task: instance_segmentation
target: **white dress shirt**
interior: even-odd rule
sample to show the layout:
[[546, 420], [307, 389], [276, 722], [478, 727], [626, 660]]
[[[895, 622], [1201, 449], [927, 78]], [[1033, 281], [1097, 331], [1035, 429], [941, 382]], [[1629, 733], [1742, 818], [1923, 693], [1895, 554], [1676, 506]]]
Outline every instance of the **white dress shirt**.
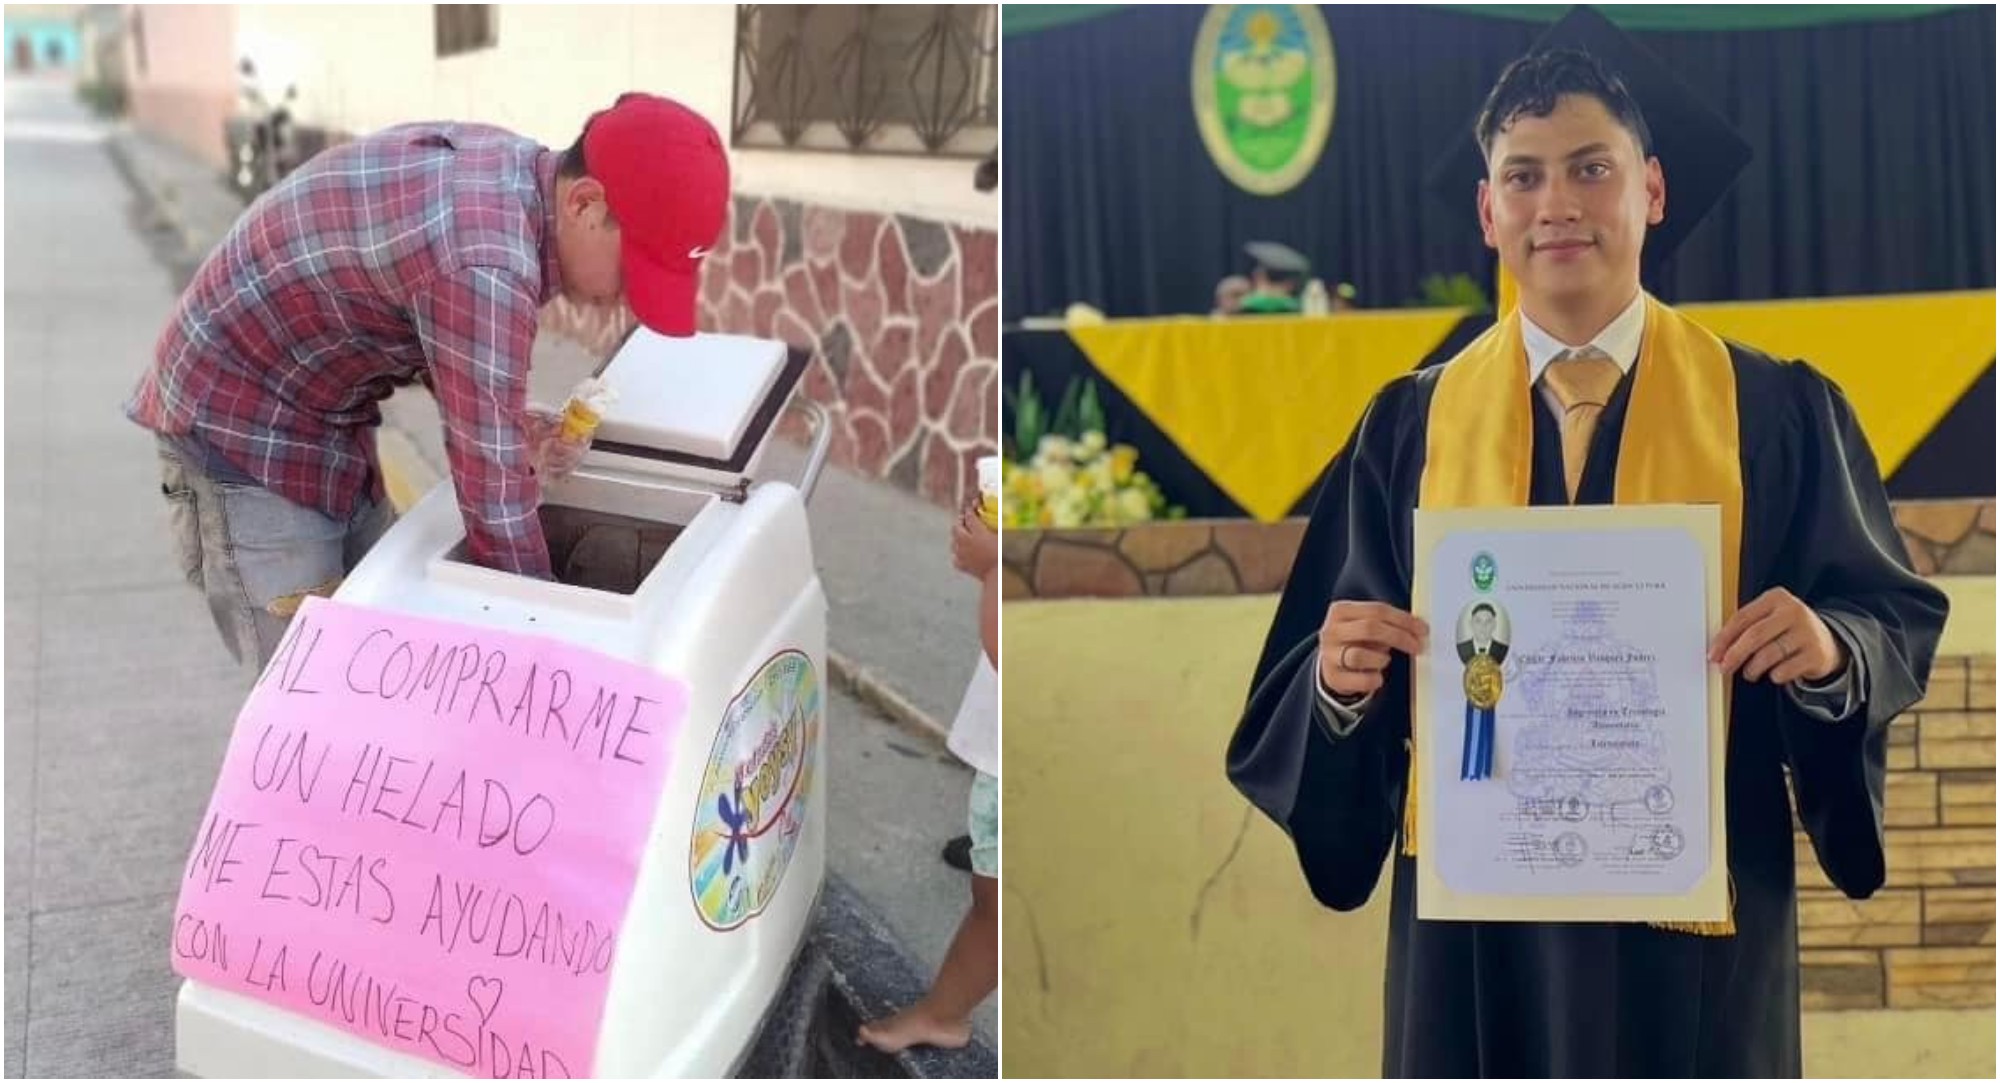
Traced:
[[[1859, 707], [1859, 687], [1865, 682], [1860, 655], [1839, 624], [1828, 622], [1829, 627], [1847, 650], [1849, 665], [1820, 685], [1814, 686], [1795, 681], [1786, 688], [1800, 708], [1831, 723], [1844, 720]], [[1644, 292], [1639, 292], [1621, 313], [1585, 344], [1596, 347], [1618, 365], [1622, 373], [1629, 374], [1639, 355], [1645, 324]], [[1571, 348], [1538, 326], [1523, 312], [1520, 320], [1531, 386], [1538, 387], [1544, 403], [1560, 423], [1563, 412], [1552, 391], [1538, 383], [1548, 365]], [[1351, 733], [1374, 698], [1372, 694], [1351, 703], [1341, 703], [1315, 672], [1321, 719], [1337, 737]]]

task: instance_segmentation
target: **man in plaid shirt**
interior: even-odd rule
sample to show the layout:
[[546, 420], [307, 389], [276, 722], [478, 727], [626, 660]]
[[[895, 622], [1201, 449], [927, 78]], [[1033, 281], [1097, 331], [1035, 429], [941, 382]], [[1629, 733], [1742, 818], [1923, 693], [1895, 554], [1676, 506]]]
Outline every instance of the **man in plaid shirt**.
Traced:
[[446, 450], [473, 560], [488, 567], [545, 579], [551, 574], [531, 450], [552, 422], [527, 413], [527, 374], [541, 306], [559, 295], [587, 304], [627, 303], [641, 324], [666, 335], [692, 335], [700, 262], [725, 224], [729, 184], [726, 154], [715, 129], [695, 112], [663, 98], [633, 93], [593, 117], [576, 143], [562, 154], [495, 127], [447, 123], [402, 125], [320, 154], [251, 207], [198, 271], [157, 343], [156, 356], [127, 407], [128, 417], [156, 433], [183, 572], [204, 595], [231, 653], [262, 671], [301, 597], [336, 585], [393, 521], [375, 459], [379, 404], [398, 387], [421, 381], [435, 392], [443, 421]]

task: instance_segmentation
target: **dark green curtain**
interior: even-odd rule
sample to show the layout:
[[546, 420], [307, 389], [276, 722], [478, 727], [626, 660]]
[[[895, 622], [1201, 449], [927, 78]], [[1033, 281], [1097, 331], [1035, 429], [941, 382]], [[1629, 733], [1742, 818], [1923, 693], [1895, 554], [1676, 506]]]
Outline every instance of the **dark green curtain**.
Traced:
[[[1003, 315], [1011, 320], [1085, 300], [1116, 316], [1207, 311], [1217, 279], [1243, 269], [1242, 243], [1259, 238], [1279, 239], [1309, 253], [1323, 277], [1356, 283], [1365, 307], [1393, 307], [1412, 301], [1425, 274], [1470, 272], [1492, 291], [1492, 259], [1478, 239], [1472, 192], [1448, 201], [1424, 190], [1425, 170], [1456, 140], [1469, 140], [1469, 120], [1502, 67], [1527, 49], [1561, 8], [1468, 12], [1442, 7], [1323, 6], [1336, 54], [1338, 89], [1332, 132], [1318, 166], [1297, 189], [1270, 199], [1236, 189], [1213, 165], [1196, 129], [1188, 84], [1193, 45], [1204, 7], [1045, 13], [1032, 33], [1006, 8]], [[1647, 284], [1668, 300], [1722, 300], [1991, 288], [1994, 281], [1995, 16], [1993, 7], [1929, 7], [1909, 17], [1836, 22], [1824, 7], [1814, 25], [1781, 29], [1647, 31], [1636, 34], [1732, 121], [1756, 157], [1710, 218]], [[1715, 25], [1769, 25], [1769, 10], [1716, 7], [1702, 17]], [[1615, 21], [1645, 23], [1644, 12], [1606, 7]]]

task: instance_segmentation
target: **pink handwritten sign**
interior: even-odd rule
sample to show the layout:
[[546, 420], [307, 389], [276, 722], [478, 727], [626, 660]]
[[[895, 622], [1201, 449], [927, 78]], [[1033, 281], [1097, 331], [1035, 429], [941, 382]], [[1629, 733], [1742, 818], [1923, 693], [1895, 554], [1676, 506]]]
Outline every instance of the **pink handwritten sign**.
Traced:
[[309, 598], [242, 710], [184, 874], [172, 935], [173, 969], [187, 978], [262, 1000], [469, 1075], [546, 1077], [590, 1075], [610, 969], [687, 697], [681, 683], [641, 667], [551, 640], [371, 610]]

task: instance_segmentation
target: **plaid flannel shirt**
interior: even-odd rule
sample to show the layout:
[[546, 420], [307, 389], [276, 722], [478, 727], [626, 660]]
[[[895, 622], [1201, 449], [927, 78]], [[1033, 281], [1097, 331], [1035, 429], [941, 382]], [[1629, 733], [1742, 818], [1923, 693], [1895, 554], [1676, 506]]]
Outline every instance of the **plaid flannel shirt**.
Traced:
[[498, 128], [465, 124], [403, 125], [326, 151], [254, 204], [197, 272], [156, 345], [155, 358], [126, 408], [130, 419], [160, 434], [195, 443], [286, 499], [346, 522], [364, 494], [383, 498], [373, 444], [382, 401], [398, 387], [421, 381], [433, 389], [442, 415], [446, 450], [474, 562], [497, 569], [547, 578], [550, 565], [523, 426], [529, 363], [541, 306], [561, 289], [554, 240], [555, 153]]

